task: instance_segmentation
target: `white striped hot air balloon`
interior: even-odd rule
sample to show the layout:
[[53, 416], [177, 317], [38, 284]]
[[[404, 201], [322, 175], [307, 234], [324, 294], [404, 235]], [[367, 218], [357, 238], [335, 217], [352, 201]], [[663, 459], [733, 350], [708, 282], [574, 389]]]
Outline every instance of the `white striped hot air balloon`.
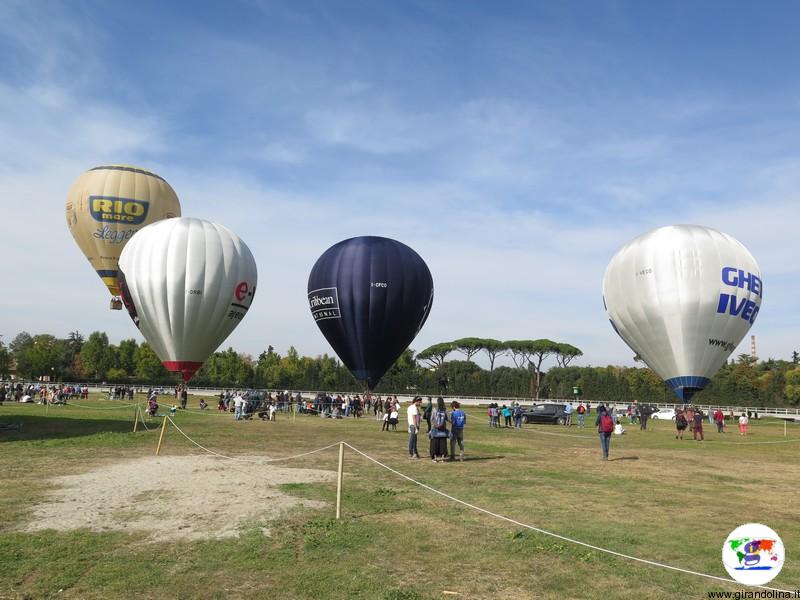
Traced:
[[162, 221], [145, 227], [126, 245], [119, 262], [119, 275], [122, 298], [132, 318], [149, 344], [168, 370], [181, 373], [187, 382], [241, 321], [249, 309], [256, 290], [257, 268], [249, 248], [238, 236], [223, 226], [199, 219], [183, 217]]
[[689, 225], [662, 227], [641, 235], [624, 246], [610, 261], [603, 280], [603, 299], [612, 326], [633, 351], [672, 388], [675, 394], [685, 402], [689, 402], [694, 393], [704, 388], [747, 333], [759, 313], [763, 292], [761, 272], [754, 258], [742, 244], [731, 236], [711, 228]]
[[66, 217], [68, 226], [77, 244], [113, 296], [111, 308], [119, 309], [118, 263], [122, 250], [136, 232], [150, 224], [160, 220], [180, 216], [181, 212], [180, 204], [172, 187], [159, 175], [137, 167], [126, 165], [110, 165], [96, 167], [82, 174], [71, 186], [66, 202]]

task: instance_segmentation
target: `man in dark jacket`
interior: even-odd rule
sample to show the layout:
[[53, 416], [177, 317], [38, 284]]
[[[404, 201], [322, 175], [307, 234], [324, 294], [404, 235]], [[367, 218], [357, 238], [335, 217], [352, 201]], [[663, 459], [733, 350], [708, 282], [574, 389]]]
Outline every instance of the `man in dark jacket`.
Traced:
[[427, 429], [426, 433], [431, 431], [431, 419], [433, 407], [432, 398], [429, 396], [427, 399], [427, 403], [424, 409], [423, 417], [427, 425]]
[[653, 411], [651, 406], [646, 404], [639, 407], [640, 430], [647, 430], [647, 423]]

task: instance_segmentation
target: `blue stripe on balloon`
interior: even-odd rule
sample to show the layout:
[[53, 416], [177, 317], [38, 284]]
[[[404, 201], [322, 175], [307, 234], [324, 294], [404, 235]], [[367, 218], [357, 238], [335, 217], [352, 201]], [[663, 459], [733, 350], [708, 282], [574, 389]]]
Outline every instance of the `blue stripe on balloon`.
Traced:
[[689, 402], [694, 394], [707, 386], [710, 381], [708, 377], [694, 376], [680, 376], [666, 380], [665, 383], [669, 385], [675, 395], [685, 403]]

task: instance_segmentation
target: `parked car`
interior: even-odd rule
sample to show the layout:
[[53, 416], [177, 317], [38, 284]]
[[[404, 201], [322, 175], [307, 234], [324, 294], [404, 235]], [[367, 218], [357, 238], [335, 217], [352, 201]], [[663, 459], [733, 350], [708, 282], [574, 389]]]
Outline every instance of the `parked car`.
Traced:
[[563, 425], [566, 421], [565, 408], [565, 404], [539, 404], [531, 407], [523, 412], [523, 419], [524, 423], [537, 423], [556, 424]]
[[658, 420], [675, 420], [676, 413], [674, 408], [662, 408], [656, 412], [651, 415], [651, 419]]

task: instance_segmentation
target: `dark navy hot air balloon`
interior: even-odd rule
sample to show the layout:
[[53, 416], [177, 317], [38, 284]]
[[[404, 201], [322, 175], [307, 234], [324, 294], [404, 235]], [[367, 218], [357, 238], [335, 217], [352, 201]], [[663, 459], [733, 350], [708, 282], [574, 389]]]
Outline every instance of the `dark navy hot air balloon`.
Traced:
[[373, 389], [383, 375], [413, 340], [427, 319], [433, 301], [433, 283], [431, 273], [422, 258], [411, 248], [395, 240], [372, 236], [363, 236], [342, 241], [329, 248], [316, 262], [309, 277], [308, 298], [312, 315], [320, 329], [339, 357], [357, 379], [365, 381], [369, 389]]

